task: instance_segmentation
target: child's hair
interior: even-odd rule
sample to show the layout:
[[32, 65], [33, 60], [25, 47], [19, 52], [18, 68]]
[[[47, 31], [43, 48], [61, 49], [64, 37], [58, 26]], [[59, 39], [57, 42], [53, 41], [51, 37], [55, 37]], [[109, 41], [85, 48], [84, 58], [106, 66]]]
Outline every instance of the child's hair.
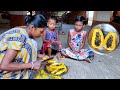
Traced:
[[52, 16], [48, 17], [48, 20], [51, 19], [56, 21], [57, 23], [57, 17], [55, 16]]
[[33, 25], [35, 26], [33, 27], [39, 28], [43, 28], [47, 26], [47, 22], [45, 18], [42, 14], [38, 14], [33, 16], [30, 15], [26, 16], [25, 19], [25, 23], [28, 25], [32, 24]]
[[79, 21], [83, 23], [83, 25], [86, 25], [87, 23], [86, 18], [82, 16], [77, 16], [75, 20], [75, 22]]

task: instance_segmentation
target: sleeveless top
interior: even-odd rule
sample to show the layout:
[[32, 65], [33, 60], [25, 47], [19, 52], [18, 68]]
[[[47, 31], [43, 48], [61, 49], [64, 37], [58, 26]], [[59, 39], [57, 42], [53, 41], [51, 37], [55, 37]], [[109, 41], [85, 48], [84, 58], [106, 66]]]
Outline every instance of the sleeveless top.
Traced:
[[71, 38], [70, 42], [73, 47], [74, 47], [77, 52], [79, 48], [82, 44], [83, 40], [83, 39], [87, 33], [85, 30], [84, 32], [84, 30], [79, 33], [76, 33], [74, 29], [70, 29], [70, 34]]
[[48, 41], [52, 40], [50, 41], [56, 41], [57, 39], [57, 33], [56, 29], [52, 32], [50, 32], [49, 28], [46, 28], [46, 40], [50, 40]]

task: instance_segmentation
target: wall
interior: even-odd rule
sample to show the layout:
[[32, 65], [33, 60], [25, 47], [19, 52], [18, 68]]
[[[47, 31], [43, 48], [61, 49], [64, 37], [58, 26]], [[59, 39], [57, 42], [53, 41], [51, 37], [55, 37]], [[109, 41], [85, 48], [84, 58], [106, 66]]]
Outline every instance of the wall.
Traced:
[[68, 13], [67, 17], [66, 15], [67, 19], [67, 24], [73, 24], [74, 23], [74, 19], [78, 16], [82, 16], [86, 17], [86, 11], [71, 11], [71, 13]]
[[27, 11], [10, 11], [8, 12], [12, 15], [27, 15]]
[[0, 20], [0, 24], [8, 24], [10, 21], [7, 19], [3, 19], [1, 16], [1, 15], [5, 13], [0, 13]]
[[27, 11], [9, 11], [10, 15], [10, 26], [12, 27], [21, 26], [25, 25], [24, 21], [24, 17], [27, 15]]
[[112, 17], [112, 11], [95, 11], [94, 18], [95, 21], [102, 21], [109, 22], [110, 20], [111, 15]]
[[104, 23], [109, 23], [110, 21], [110, 19], [113, 13], [112, 11], [95, 11], [94, 13], [93, 22], [92, 26], [93, 24], [93, 26], [97, 24]]
[[94, 11], [86, 11], [86, 18], [88, 18], [88, 25], [91, 26], [93, 22]]

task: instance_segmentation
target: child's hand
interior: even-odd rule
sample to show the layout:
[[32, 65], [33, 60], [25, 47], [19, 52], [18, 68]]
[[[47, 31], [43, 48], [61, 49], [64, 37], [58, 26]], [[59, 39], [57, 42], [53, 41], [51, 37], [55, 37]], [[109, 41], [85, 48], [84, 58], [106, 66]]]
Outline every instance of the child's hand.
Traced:
[[77, 52], [80, 53], [82, 51], [78, 50]]
[[46, 55], [41, 59], [48, 59], [50, 57]]
[[75, 54], [79, 53], [77, 51], [73, 50], [73, 53]]
[[53, 43], [61, 44], [61, 42], [59, 41], [53, 41]]
[[61, 44], [61, 42], [60, 41], [56, 41], [56, 43]]

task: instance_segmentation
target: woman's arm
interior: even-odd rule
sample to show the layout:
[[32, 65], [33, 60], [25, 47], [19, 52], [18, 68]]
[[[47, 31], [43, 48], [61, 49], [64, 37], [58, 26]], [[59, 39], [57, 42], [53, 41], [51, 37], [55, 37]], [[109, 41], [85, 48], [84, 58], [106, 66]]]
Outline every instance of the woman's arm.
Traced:
[[18, 51], [16, 50], [12, 50], [8, 49], [5, 54], [3, 59], [0, 65], [0, 70], [11, 71], [19, 70], [31, 68], [32, 66], [32, 64], [31, 63], [27, 63], [23, 64], [11, 62], [15, 59], [16, 55], [17, 57]]

